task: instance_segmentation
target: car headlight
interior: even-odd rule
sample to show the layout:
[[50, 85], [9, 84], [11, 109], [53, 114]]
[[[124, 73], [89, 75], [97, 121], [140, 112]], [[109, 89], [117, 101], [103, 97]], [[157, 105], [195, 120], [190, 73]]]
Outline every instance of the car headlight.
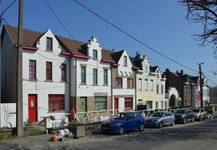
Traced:
[[185, 118], [185, 115], [182, 115], [182, 118]]
[[159, 118], [158, 120], [154, 120], [154, 123], [156, 123], [160, 122]]

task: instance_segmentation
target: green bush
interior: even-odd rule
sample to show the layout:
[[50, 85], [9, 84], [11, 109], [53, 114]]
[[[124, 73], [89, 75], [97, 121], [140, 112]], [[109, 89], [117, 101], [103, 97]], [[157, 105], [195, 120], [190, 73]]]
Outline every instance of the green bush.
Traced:
[[2, 140], [3, 139], [5, 135], [4, 136], [3, 130], [4, 129], [0, 128], [0, 140]]

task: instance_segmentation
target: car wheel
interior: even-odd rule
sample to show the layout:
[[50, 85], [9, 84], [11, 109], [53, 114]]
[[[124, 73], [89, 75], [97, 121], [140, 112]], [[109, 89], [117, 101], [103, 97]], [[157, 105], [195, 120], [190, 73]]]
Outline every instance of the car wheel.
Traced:
[[185, 118], [183, 121], [184, 125], [185, 124], [187, 123], [187, 119]]
[[175, 122], [173, 121], [172, 120], [171, 126], [174, 126]]
[[163, 126], [163, 122], [160, 122], [159, 127], [160, 128], [164, 127]]
[[193, 119], [192, 117], [191, 122], [194, 123], [194, 118]]
[[119, 130], [119, 134], [121, 135], [125, 134], [123, 133], [125, 132], [123, 127], [120, 127]]
[[144, 130], [144, 124], [141, 124], [139, 130], [142, 131]]

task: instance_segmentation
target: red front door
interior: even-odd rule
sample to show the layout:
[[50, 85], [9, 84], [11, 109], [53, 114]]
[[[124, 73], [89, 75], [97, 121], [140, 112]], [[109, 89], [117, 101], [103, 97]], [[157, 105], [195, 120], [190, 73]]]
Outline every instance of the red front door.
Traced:
[[119, 106], [118, 102], [118, 98], [114, 98], [114, 109], [116, 114], [118, 111], [118, 106]]
[[29, 121], [32, 122], [36, 122], [37, 120], [37, 95], [28, 95], [28, 107]]

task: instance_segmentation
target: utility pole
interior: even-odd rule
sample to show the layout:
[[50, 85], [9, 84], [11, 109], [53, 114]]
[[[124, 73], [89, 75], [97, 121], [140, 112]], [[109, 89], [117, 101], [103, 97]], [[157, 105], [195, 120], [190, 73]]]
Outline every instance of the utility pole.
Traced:
[[202, 63], [198, 63], [199, 68], [199, 72], [200, 84], [200, 95], [201, 105], [199, 106], [203, 107], [203, 81], [202, 76], [201, 65], [204, 64], [203, 61]]
[[17, 79], [16, 84], [17, 82], [16, 89], [17, 89], [16, 92], [17, 93], [16, 97], [17, 101], [16, 106], [16, 126], [17, 136], [19, 137], [23, 136], [23, 96], [22, 76], [22, 54], [23, 48], [22, 50], [23, 42], [23, 0], [19, 0], [18, 18], [18, 30], [17, 55], [17, 59], [16, 74], [17, 72], [16, 79]]

